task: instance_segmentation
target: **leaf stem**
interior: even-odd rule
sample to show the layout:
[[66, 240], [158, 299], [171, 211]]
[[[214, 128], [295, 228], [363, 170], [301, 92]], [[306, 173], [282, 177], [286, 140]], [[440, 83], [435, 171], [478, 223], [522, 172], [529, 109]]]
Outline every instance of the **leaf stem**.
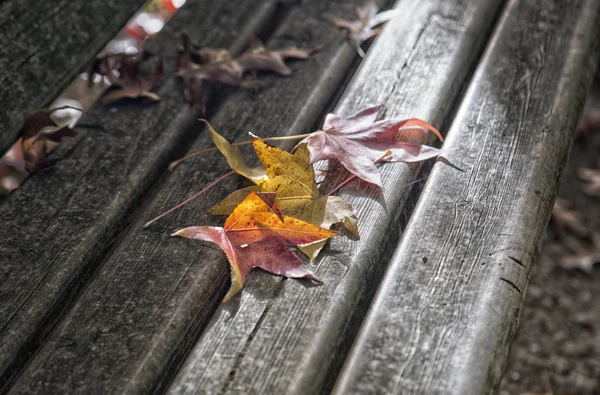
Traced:
[[358, 177], [356, 175], [352, 175], [350, 176], [331, 191], [327, 194], [327, 196], [331, 196], [335, 194], [337, 191], [351, 182]]
[[193, 200], [199, 196], [227, 177], [235, 173], [231, 170], [230, 172], [218, 178], [209, 184], [204, 188], [189, 198], [163, 213], [151, 220], [147, 222], [143, 225], [143, 228], [146, 228], [159, 219], [167, 215], [188, 203]]
[[[182, 162], [187, 160], [193, 157], [218, 150], [219, 149], [215, 147], [202, 150], [192, 153], [170, 163], [168, 170], [173, 171], [176, 166]], [[261, 139], [264, 141], [279, 141], [294, 140], [308, 137], [312, 134], [310, 133], [306, 134], [296, 135], [289, 136], [271, 137]], [[233, 146], [241, 146], [251, 144], [253, 140], [249, 140], [230, 144]]]
[[[331, 196], [335, 193], [340, 189], [345, 186], [349, 183], [353, 181], [353, 180], [358, 177], [354, 174], [353, 174], [327, 194], [327, 196]], [[384, 161], [386, 157], [388, 157], [391, 153], [391, 151], [387, 151], [382, 157], [378, 159], [373, 162], [374, 164], [378, 164]]]

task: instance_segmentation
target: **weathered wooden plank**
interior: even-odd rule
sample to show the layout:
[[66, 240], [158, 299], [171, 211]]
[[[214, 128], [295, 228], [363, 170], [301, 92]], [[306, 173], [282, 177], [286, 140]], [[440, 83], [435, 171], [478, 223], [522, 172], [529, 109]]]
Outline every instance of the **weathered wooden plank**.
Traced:
[[3, 1], [0, 5], [0, 109], [0, 123], [2, 130], [0, 137], [0, 153], [4, 153], [16, 139], [20, 128], [26, 117], [34, 110], [47, 106], [102, 48], [143, 4], [145, 0], [117, 0], [97, 1], [81, 0], [77, 1], [65, 0], [42, 2], [33, 0], [19, 1]]
[[[381, 195], [364, 184], [351, 184], [341, 195], [354, 204], [359, 214], [361, 239], [357, 241], [341, 238], [334, 239], [316, 267], [317, 276], [326, 282], [324, 286], [307, 288], [302, 282], [281, 279], [262, 273], [255, 273], [249, 278], [241, 295], [220, 308], [190, 355], [170, 389], [170, 393], [274, 393], [299, 394], [327, 392], [332, 386], [343, 359], [364, 314], [400, 232], [399, 220], [409, 189], [404, 187], [417, 175], [418, 168], [396, 164], [382, 167], [385, 192]], [[385, 103], [388, 117], [404, 117], [417, 116], [438, 125], [447, 117], [470, 68], [474, 65], [501, 5], [500, 1], [425, 1], [398, 3], [404, 17], [390, 21], [374, 44], [336, 109], [336, 113], [348, 115], [369, 105]]]
[[[207, 222], [209, 218], [201, 214], [212, 204], [238, 186], [239, 180], [232, 178], [222, 185], [170, 217], [168, 223], [162, 222], [148, 230], [142, 230], [141, 225], [150, 218], [195, 192], [203, 185], [228, 171], [226, 163], [216, 155], [208, 155], [199, 161], [182, 165], [156, 189], [156, 199], [149, 199], [129, 230], [122, 235], [81, 297], [36, 353], [11, 389], [13, 393], [57, 392], [70, 393], [85, 390], [89, 392], [140, 392], [160, 389], [172, 378], [178, 366], [221, 300], [229, 277], [229, 270], [221, 251], [185, 240], [167, 237], [175, 226]], [[268, 45], [279, 48], [291, 44], [309, 46], [323, 43], [323, 50], [306, 61], [292, 64], [296, 74], [289, 78], [272, 75], [259, 75], [265, 89], [255, 95], [244, 91], [237, 91], [212, 120], [216, 128], [228, 138], [247, 138], [247, 131], [251, 130], [260, 135], [290, 133], [310, 128], [338, 86], [357, 55], [340, 34], [321, 16], [328, 11], [352, 17], [354, 6], [360, 1], [336, 3], [311, 0], [293, 8]], [[146, 125], [134, 126], [141, 118], [137, 117], [119, 128], [130, 129], [148, 144], [144, 136]], [[177, 120], [167, 124], [159, 123], [153, 127], [164, 133], [174, 133], [170, 128], [182, 128], [183, 121]], [[205, 133], [192, 150], [213, 145]], [[196, 133], [202, 130], [193, 118], [191, 122]], [[149, 156], [145, 162], [148, 167], [157, 158]], [[215, 10], [214, 21], [225, 10]], [[179, 89], [165, 94], [181, 95]], [[155, 114], [143, 114], [154, 119]]]
[[598, 32], [600, 25], [600, 5], [597, 1], [515, 0], [510, 2], [454, 121], [445, 144], [452, 152], [450, 159], [467, 172], [459, 173], [439, 164], [435, 165], [337, 384], [334, 394], [483, 394], [497, 391], [521, 308], [523, 298], [548, 221], [562, 171], [569, 153], [576, 125], [598, 58]]
[[[98, 104], [86, 115], [86, 122], [104, 128], [85, 133], [79, 148], [74, 155], [49, 171], [34, 175], [0, 204], [0, 254], [2, 262], [0, 266], [0, 389], [35, 349], [41, 335], [45, 335], [98, 265], [98, 259], [116, 234], [124, 225], [132, 209], [176, 154], [179, 144], [196, 136], [195, 121], [200, 114], [185, 103], [180, 82], [173, 77], [167, 79], [158, 89], [162, 102], [150, 105], [137, 102], [124, 103], [113, 108]], [[240, 49], [251, 31], [255, 31], [277, 8], [271, 0], [231, 1], [218, 5], [208, 0], [190, 0], [173, 18], [152, 44], [152, 50], [167, 57], [167, 64], [172, 66], [181, 31], [186, 30], [192, 38], [206, 45], [227, 46]]]

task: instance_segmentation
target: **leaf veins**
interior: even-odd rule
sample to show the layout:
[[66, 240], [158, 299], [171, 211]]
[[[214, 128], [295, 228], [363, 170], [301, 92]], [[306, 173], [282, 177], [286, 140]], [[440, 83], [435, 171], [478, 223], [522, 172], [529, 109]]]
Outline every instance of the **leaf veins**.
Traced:
[[311, 270], [304, 265], [297, 255], [296, 255], [285, 246], [317, 242], [338, 235], [336, 232], [316, 226], [288, 216], [282, 216], [277, 207], [274, 193], [253, 193], [248, 195], [234, 210], [225, 222], [224, 227], [196, 226], [178, 230], [173, 235], [199, 240], [209, 241], [220, 246], [225, 253], [231, 266], [231, 286], [224, 300], [228, 300], [242, 288], [247, 274], [252, 268], [259, 267], [271, 273], [287, 277], [308, 279], [314, 282], [320, 283]]

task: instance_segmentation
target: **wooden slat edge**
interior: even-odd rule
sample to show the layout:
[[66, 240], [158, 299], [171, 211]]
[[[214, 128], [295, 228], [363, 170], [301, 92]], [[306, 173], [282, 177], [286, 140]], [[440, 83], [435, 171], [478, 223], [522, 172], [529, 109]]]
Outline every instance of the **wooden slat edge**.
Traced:
[[471, 85], [446, 140], [445, 146], [453, 152], [448, 158], [467, 172], [458, 173], [440, 163], [435, 166], [334, 390], [334, 394], [412, 393], [474, 394], [493, 393], [497, 390], [520, 313], [523, 299], [550, 215], [560, 176], [570, 150], [573, 134], [598, 58], [598, 28], [600, 24], [600, 4], [595, 1], [545, 1], [517, 0], [510, 3]]
[[[310, 287], [297, 281], [280, 279], [257, 272], [249, 276], [246, 286], [239, 297], [221, 307], [193, 351], [170, 390], [171, 393], [275, 393], [298, 394], [326, 392], [335, 379], [339, 363], [344, 357], [381, 276], [400, 232], [398, 220], [410, 188], [405, 187], [417, 176], [418, 168], [395, 164], [382, 167], [385, 190], [383, 196], [387, 208], [383, 207], [377, 190], [359, 182], [347, 187], [341, 195], [355, 205], [359, 213], [361, 237], [358, 241], [343, 237], [334, 239], [317, 264], [317, 276], [325, 282], [324, 286]], [[474, 66], [501, 5], [501, 1], [431, 1], [417, 2], [403, 1], [396, 4], [402, 11], [402, 16], [389, 22], [372, 46], [335, 111], [339, 115], [348, 115], [369, 106], [382, 103], [386, 105], [386, 117], [419, 117], [438, 125], [447, 117], [470, 68]]]

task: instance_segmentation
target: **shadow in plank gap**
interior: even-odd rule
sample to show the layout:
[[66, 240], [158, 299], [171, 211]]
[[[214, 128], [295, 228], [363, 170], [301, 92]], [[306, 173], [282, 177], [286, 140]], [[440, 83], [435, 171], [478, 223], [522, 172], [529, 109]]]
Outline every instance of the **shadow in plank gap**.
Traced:
[[[146, 40], [152, 37], [160, 31], [176, 11], [184, 4], [186, 0], [169, 0], [158, 2], [154, 0], [149, 0], [131, 18], [117, 35], [109, 41], [97, 57], [107, 58], [107, 66], [111, 55], [116, 62], [122, 56], [132, 57], [141, 55], [142, 46]], [[81, 74], [62, 91], [49, 107], [52, 111], [51, 116], [58, 127], [69, 125], [72, 129], [82, 117], [92, 106], [105, 92], [111, 85], [111, 79], [104, 75], [95, 74], [90, 71]], [[28, 152], [24, 152], [24, 147], [28, 147], [35, 138], [29, 139], [21, 135], [13, 145], [0, 158], [0, 199], [20, 186], [23, 181], [28, 178], [32, 170], [23, 168], [23, 162], [34, 153], [39, 156], [42, 149], [49, 155], [56, 149], [58, 144], [51, 140], [36, 143], [38, 147], [27, 148]], [[36, 134], [42, 130], [33, 130]], [[93, 77], [93, 81], [88, 80]]]

